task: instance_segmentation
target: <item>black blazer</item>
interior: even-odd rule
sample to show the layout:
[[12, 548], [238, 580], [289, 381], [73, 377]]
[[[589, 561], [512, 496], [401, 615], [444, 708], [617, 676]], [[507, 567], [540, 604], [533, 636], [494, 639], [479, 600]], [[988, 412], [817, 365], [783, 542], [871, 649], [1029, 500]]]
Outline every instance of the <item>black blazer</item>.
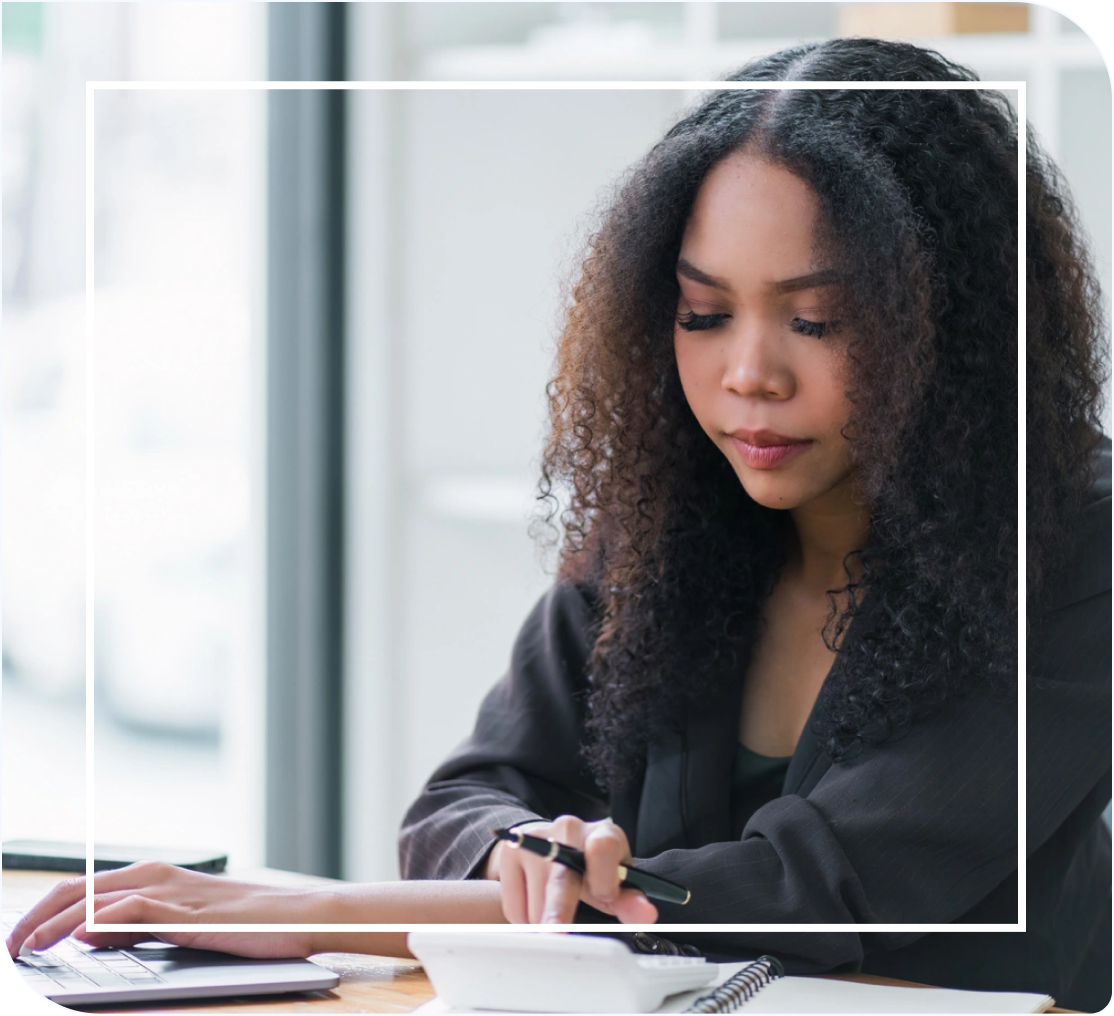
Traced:
[[[729, 798], [741, 697], [741, 681], [689, 716], [684, 733], [651, 747], [642, 783], [607, 800], [579, 759], [593, 607], [588, 590], [560, 582], [534, 608], [516, 640], [509, 671], [484, 699], [473, 734], [437, 769], [405, 817], [399, 842], [403, 878], [458, 879], [476, 876], [491, 846], [490, 828], [567, 813], [591, 820], [611, 815], [625, 830], [637, 865], [680, 882], [693, 890], [688, 906], [657, 903], [661, 922], [680, 923], [1013, 923], [1017, 917], [1016, 704], [976, 693], [919, 723], [900, 739], [833, 765], [806, 723], [778, 798], [755, 812], [739, 840], [731, 840]], [[1042, 991], [1073, 1008], [1102, 1007], [1110, 999], [1111, 837], [1099, 815], [1111, 795], [1111, 559], [1110, 439], [1104, 439], [1099, 476], [1068, 565], [1057, 576], [1046, 613], [1030, 622], [1027, 712], [1027, 933], [669, 933], [720, 959], [775, 952], [792, 972], [862, 970], [947, 986]], [[582, 903], [577, 921], [615, 923]], [[852, 626], [870, 625], [869, 595]]]

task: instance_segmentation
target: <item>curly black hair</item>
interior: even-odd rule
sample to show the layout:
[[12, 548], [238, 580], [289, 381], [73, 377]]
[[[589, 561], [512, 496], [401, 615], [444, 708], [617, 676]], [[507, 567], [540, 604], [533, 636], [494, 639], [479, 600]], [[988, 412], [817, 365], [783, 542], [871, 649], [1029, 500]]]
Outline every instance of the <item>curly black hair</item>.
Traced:
[[[684, 397], [672, 348], [678, 293], [675, 268], [684, 228], [698, 188], [712, 166], [745, 146], [805, 179], [819, 197], [822, 223], [816, 245], [846, 280], [840, 319], [854, 321], [849, 347], [852, 450], [872, 521], [858, 579], [833, 592], [823, 638], [842, 657], [821, 723], [826, 750], [837, 760], [897, 736], [912, 723], [980, 684], [1010, 695], [1017, 687], [1017, 492], [1018, 125], [1006, 96], [988, 89], [718, 90], [677, 123], [619, 182], [574, 281], [549, 392], [550, 426], [538, 497], [563, 531], [559, 575], [594, 590], [600, 614], [592, 652], [585, 755], [602, 786], [620, 787], [636, 775], [649, 743], [716, 682], [743, 674], [755, 641], [761, 602], [772, 591], [783, 563], [789, 515], [751, 500], [725, 457], [703, 433]], [[1091, 483], [1091, 453], [1101, 436], [1104, 331], [1099, 290], [1065, 185], [1031, 130], [1027, 135], [1027, 611], [1033, 618]], [[977, 81], [975, 74], [928, 49], [876, 39], [843, 38], [788, 49], [747, 64], [727, 81]], [[848, 628], [868, 592], [877, 609], [865, 630]], [[559, 510], [557, 489], [568, 489], [569, 505]]]

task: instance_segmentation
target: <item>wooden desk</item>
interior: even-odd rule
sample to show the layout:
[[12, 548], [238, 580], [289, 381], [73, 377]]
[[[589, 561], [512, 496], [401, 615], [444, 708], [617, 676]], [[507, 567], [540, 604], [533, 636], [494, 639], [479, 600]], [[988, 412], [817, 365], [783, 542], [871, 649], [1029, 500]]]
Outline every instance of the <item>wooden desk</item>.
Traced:
[[[420, 965], [412, 960], [347, 953], [323, 953], [313, 957], [314, 961], [340, 975], [340, 984], [334, 990], [276, 995], [138, 1005], [73, 1008], [82, 1012], [134, 1014], [137, 1010], [160, 1013], [262, 1013], [275, 1015], [283, 1013], [407, 1013], [434, 997], [434, 993]], [[60, 873], [4, 870], [3, 875], [4, 907], [9, 910], [26, 910], [54, 884], [66, 876]], [[229, 874], [241, 880], [284, 885], [310, 884], [329, 880], [273, 869], [234, 869]], [[871, 975], [826, 975], [834, 978], [881, 984], [916, 986], [907, 982]], [[1070, 1013], [1074, 1010], [1052, 1008], [1051, 1013]]]

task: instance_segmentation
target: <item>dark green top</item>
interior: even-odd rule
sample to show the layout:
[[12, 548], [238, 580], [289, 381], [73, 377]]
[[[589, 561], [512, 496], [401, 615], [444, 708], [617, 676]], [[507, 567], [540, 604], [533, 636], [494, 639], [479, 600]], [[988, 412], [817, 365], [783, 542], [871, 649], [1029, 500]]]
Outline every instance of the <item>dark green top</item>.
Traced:
[[755, 753], [740, 743], [737, 747], [731, 784], [732, 837], [739, 840], [747, 822], [757, 809], [779, 796], [791, 757], [771, 757]]

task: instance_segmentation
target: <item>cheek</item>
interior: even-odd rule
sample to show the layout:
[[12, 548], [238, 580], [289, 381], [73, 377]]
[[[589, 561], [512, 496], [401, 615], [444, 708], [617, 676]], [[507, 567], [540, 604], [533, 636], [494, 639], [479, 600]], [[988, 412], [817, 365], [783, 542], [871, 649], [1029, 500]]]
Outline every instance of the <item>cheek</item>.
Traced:
[[674, 336], [673, 345], [676, 364], [683, 384], [686, 382], [690, 361], [689, 351], [683, 337], [675, 331]]
[[701, 367], [700, 358], [690, 344], [681, 339], [675, 338], [674, 347], [676, 364], [683, 393], [690, 408], [701, 428], [707, 432], [706, 419], [706, 403], [710, 400], [702, 394], [707, 390], [706, 381], [703, 376], [705, 372]]
[[808, 377], [808, 387], [813, 396], [810, 400], [814, 423], [818, 429], [829, 432], [838, 439], [840, 430], [849, 420], [852, 406], [846, 394], [847, 385], [842, 359], [832, 356], [822, 364], [817, 364]]
[[675, 336], [674, 343], [675, 358], [682, 387], [695, 413], [699, 416], [698, 408], [694, 403], [700, 402], [702, 394], [716, 387], [717, 380], [715, 357], [707, 355], [713, 350], [710, 344], [703, 345], [692, 341], [690, 336]]

